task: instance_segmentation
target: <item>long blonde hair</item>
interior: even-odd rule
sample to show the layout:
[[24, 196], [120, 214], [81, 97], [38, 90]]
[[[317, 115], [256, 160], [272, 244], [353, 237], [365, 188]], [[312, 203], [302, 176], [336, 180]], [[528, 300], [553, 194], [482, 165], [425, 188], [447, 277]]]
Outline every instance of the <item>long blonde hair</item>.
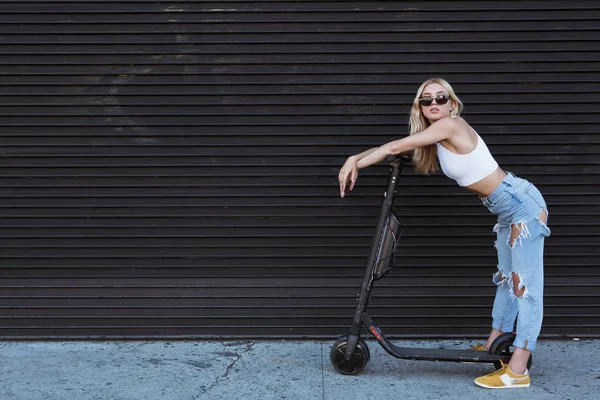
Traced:
[[[413, 135], [426, 129], [430, 124], [427, 118], [423, 115], [419, 100], [426, 86], [433, 83], [437, 83], [444, 87], [450, 96], [450, 100], [455, 106], [451, 112], [450, 116], [459, 116], [463, 109], [463, 104], [456, 95], [451, 85], [445, 80], [441, 78], [431, 78], [422, 83], [414, 99], [411, 111], [409, 126], [410, 130], [408, 134]], [[438, 171], [439, 167], [437, 159], [437, 151], [435, 143], [427, 146], [413, 150], [412, 161], [415, 171], [420, 173], [429, 174]]]

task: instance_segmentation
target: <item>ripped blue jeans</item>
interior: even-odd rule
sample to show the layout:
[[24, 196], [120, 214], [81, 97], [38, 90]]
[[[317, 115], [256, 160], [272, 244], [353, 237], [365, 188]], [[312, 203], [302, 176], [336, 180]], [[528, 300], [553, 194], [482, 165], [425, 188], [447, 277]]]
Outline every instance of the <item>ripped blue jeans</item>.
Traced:
[[[536, 349], [536, 343], [542, 326], [544, 277], [543, 265], [544, 239], [550, 235], [550, 230], [547, 225], [548, 215], [547, 206], [541, 193], [532, 183], [509, 172], [503, 182], [487, 197], [481, 199], [484, 205], [494, 214], [498, 216], [498, 222], [493, 230], [497, 233], [498, 272], [494, 275], [493, 280], [497, 287], [492, 313], [492, 328], [502, 332], [512, 332], [518, 314], [516, 334], [514, 346], [532, 351]], [[514, 225], [519, 235], [515, 237]]]

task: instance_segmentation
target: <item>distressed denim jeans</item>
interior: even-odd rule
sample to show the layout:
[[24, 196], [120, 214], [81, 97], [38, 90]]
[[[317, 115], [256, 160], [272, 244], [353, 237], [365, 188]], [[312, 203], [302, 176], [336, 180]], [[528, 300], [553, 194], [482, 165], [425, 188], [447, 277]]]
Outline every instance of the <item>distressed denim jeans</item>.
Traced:
[[[498, 272], [494, 275], [493, 280], [497, 287], [492, 313], [492, 328], [502, 332], [512, 332], [518, 314], [516, 334], [514, 346], [532, 351], [536, 349], [536, 344], [542, 325], [543, 309], [544, 270], [543, 265], [544, 239], [550, 235], [550, 230], [547, 225], [548, 215], [547, 206], [540, 191], [531, 183], [509, 172], [503, 182], [487, 197], [481, 199], [484, 205], [494, 214], [498, 216], [498, 222], [494, 228], [497, 235], [496, 245], [498, 256]], [[512, 225], [518, 229], [518, 236], [511, 242]], [[513, 281], [518, 278], [518, 285], [515, 289]]]

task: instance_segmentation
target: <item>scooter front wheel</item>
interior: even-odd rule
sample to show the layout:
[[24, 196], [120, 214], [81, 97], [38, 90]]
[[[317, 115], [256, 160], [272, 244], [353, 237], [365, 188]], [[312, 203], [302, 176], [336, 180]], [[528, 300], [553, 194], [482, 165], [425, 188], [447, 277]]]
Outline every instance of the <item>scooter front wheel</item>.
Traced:
[[362, 371], [368, 363], [370, 359], [370, 353], [367, 344], [361, 339], [358, 340], [356, 347], [350, 359], [351, 360], [346, 360], [345, 355], [346, 349], [348, 342], [347, 337], [342, 337], [336, 341], [332, 347], [330, 354], [330, 359], [333, 366], [340, 373], [347, 375], [355, 375]]
[[[515, 339], [515, 335], [512, 333], [504, 333], [494, 340], [494, 341], [490, 347], [490, 353], [497, 355], [508, 356], [512, 356], [512, 350], [511, 348]], [[493, 363], [495, 367], [498, 370], [502, 368], [501, 362], [497, 361]], [[527, 364], [527, 368], [530, 369], [532, 364], [532, 356], [530, 356]]]

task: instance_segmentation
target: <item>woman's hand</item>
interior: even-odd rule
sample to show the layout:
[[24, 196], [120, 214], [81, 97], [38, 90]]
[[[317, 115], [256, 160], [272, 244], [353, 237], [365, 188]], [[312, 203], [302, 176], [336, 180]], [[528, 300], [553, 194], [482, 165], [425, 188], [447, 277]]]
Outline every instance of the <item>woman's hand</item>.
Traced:
[[348, 185], [348, 191], [352, 191], [358, 176], [357, 160], [355, 156], [350, 156], [346, 161], [340, 170], [338, 178], [340, 187], [340, 196], [343, 198], [345, 195], [345, 190]]

